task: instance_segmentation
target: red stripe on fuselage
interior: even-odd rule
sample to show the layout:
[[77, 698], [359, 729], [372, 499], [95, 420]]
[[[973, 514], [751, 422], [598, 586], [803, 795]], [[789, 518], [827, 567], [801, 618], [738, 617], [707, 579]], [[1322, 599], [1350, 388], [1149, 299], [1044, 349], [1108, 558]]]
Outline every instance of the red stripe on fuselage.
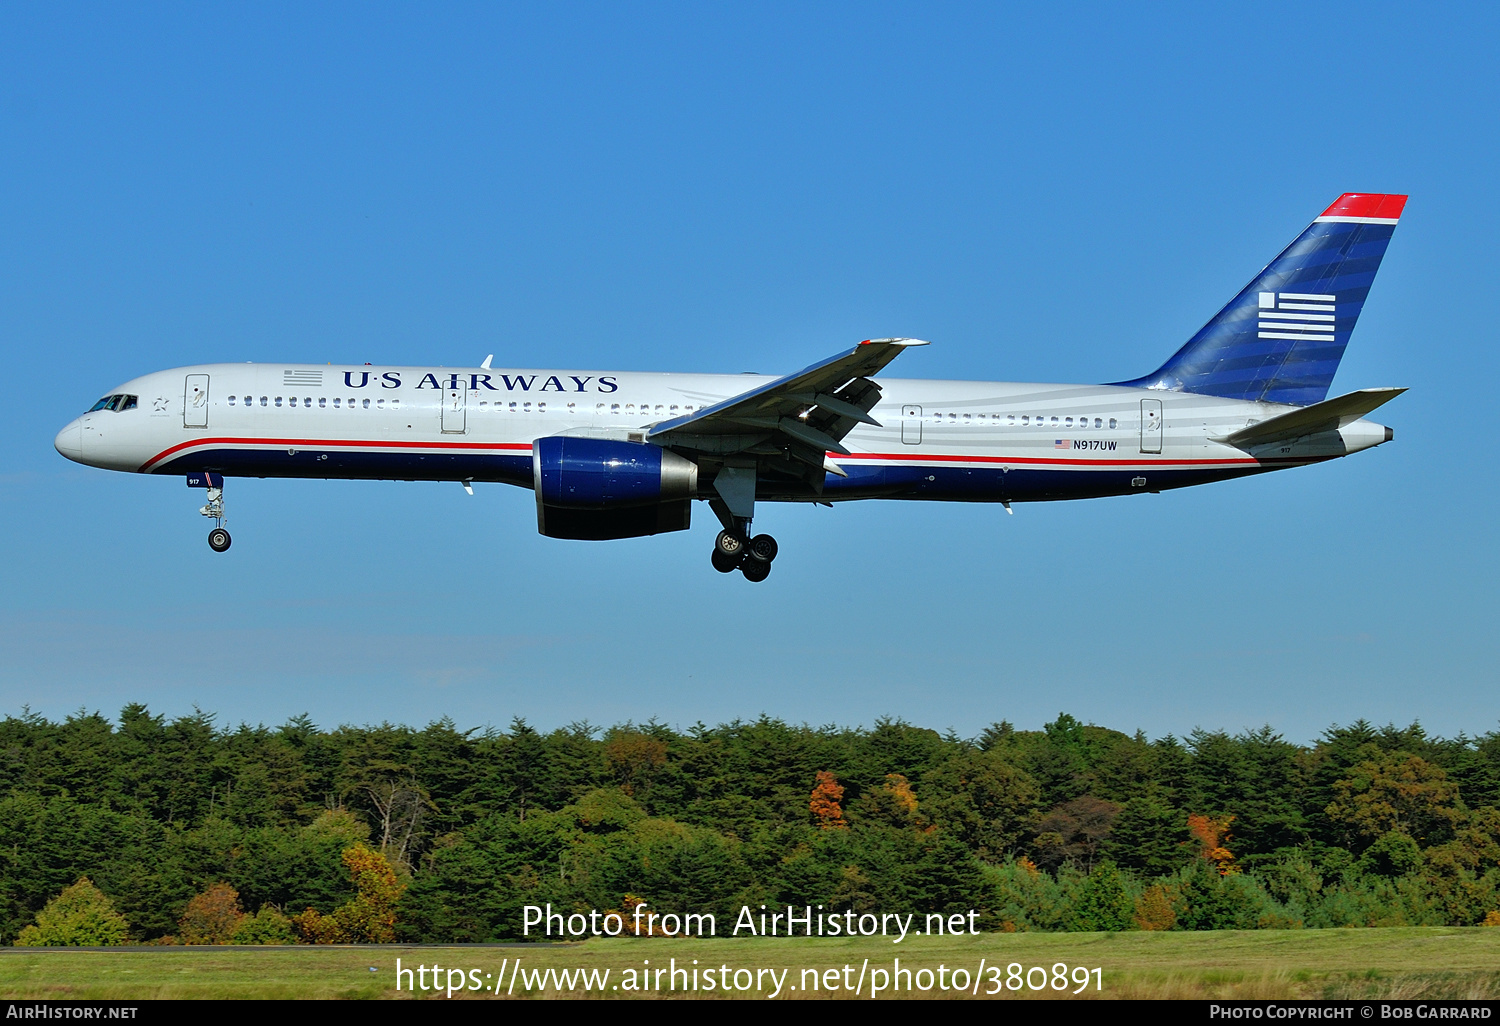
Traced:
[[829, 453], [828, 458], [834, 462], [863, 459], [870, 460], [886, 460], [902, 463], [932, 462], [1083, 466], [1087, 467], [1150, 466], [1253, 465], [1274, 462], [1299, 462], [1324, 459], [1332, 457], [1293, 457], [1258, 459], [1253, 457], [1210, 459], [1119, 459], [1115, 460], [1001, 456], [903, 453], [897, 454], [867, 453], [853, 453], [848, 455]]
[[[1272, 463], [1298, 463], [1323, 461], [1335, 457], [1282, 457], [1259, 459], [1252, 457], [1196, 459], [1102, 459], [907, 453], [827, 453], [831, 461], [870, 460], [891, 461], [900, 464], [935, 463], [975, 463], [1001, 465], [1038, 465], [1088, 467], [1155, 467], [1261, 465]], [[193, 447], [219, 445], [243, 445], [304, 448], [443, 449], [457, 451], [530, 451], [532, 446], [526, 443], [500, 443], [428, 441], [300, 439], [277, 438], [215, 437], [185, 441], [166, 449], [141, 465], [138, 472], [143, 472], [174, 454]]]

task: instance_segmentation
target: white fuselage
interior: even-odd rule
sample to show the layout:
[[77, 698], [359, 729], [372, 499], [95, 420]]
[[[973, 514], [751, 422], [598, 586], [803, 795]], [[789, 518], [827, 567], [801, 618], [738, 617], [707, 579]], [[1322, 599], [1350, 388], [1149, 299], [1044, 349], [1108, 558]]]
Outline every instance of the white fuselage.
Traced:
[[[174, 475], [204, 471], [230, 476], [500, 481], [530, 487], [532, 442], [559, 433], [638, 440], [651, 424], [694, 412], [774, 379], [761, 376], [271, 364], [215, 364], [151, 373], [121, 385], [112, 393], [136, 397], [133, 409], [86, 412], [58, 433], [58, 451], [82, 464], [122, 471]], [[859, 425], [842, 441], [851, 453], [828, 455], [848, 476], [829, 474], [821, 500], [873, 497], [1021, 501], [1152, 491], [1339, 457], [1386, 441], [1387, 429], [1368, 420], [1248, 452], [1214, 440], [1293, 407], [1158, 390], [1111, 386], [880, 378], [883, 397], [870, 413], [882, 426]], [[764, 494], [761, 499], [806, 499], [805, 495]]]

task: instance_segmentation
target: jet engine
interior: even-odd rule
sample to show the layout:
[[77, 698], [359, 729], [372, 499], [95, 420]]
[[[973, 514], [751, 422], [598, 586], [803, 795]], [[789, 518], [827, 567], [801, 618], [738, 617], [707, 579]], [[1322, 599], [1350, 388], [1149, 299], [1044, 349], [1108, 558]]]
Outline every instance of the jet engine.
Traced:
[[600, 540], [642, 536], [689, 529], [692, 498], [697, 494], [697, 463], [658, 446], [628, 441], [559, 435], [540, 438], [533, 443], [533, 472], [540, 534], [556, 538]]

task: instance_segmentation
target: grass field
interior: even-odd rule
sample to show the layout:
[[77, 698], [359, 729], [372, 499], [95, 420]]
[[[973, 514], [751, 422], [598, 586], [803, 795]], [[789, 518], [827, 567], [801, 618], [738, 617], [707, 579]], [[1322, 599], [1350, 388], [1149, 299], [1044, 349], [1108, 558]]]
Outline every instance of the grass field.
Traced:
[[[446, 981], [449, 968], [474, 971], [486, 987], [516, 979], [512, 997], [564, 997], [554, 985], [530, 991], [525, 982], [536, 969], [611, 970], [600, 997], [675, 996], [662, 990], [613, 989], [647, 969], [712, 969], [727, 965], [731, 982], [760, 978], [761, 990], [731, 991], [731, 996], [770, 997], [774, 980], [764, 970], [786, 971], [778, 997], [849, 997], [862, 967], [861, 998], [899, 956], [903, 970], [966, 970], [971, 990], [982, 959], [979, 995], [994, 987], [991, 967], [999, 964], [1000, 995], [1009, 998], [1072, 997], [1071, 991], [1004, 989], [1008, 964], [1047, 967], [1057, 963], [1102, 972], [1090, 978], [1080, 998], [1500, 998], [1500, 929], [1392, 928], [1190, 933], [994, 934], [966, 937], [910, 937], [897, 946], [888, 939], [605, 939], [556, 946], [436, 947], [167, 948], [122, 950], [0, 949], [0, 996], [35, 999], [446, 998], [444, 993], [396, 991], [396, 966], [439, 965]], [[970, 997], [970, 992], [904, 989], [881, 996]], [[700, 974], [697, 997], [725, 996], [724, 989], [702, 990], [708, 977]], [[818, 970], [817, 992], [803, 970]], [[465, 992], [463, 997], [493, 999], [490, 993]], [[909, 980], [918, 987], [928, 978], [915, 973]], [[583, 989], [569, 988], [566, 996], [585, 996]]]

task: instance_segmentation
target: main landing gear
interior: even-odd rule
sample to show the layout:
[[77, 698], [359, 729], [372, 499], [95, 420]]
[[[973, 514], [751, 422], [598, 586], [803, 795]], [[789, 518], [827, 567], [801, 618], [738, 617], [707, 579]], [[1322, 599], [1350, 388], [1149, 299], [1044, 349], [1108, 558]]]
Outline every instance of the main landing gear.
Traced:
[[208, 543], [215, 552], [223, 552], [229, 549], [232, 541], [230, 534], [223, 525], [226, 519], [222, 494], [223, 490], [220, 486], [207, 488], [207, 503], [200, 510], [201, 515], [214, 519], [216, 526], [209, 532]]
[[757, 582], [766, 580], [779, 549], [775, 540], [771, 535], [756, 535], [747, 539], [749, 522], [742, 526], [721, 531], [717, 537], [711, 559], [713, 567], [721, 573], [729, 573], [738, 569], [748, 581]]

